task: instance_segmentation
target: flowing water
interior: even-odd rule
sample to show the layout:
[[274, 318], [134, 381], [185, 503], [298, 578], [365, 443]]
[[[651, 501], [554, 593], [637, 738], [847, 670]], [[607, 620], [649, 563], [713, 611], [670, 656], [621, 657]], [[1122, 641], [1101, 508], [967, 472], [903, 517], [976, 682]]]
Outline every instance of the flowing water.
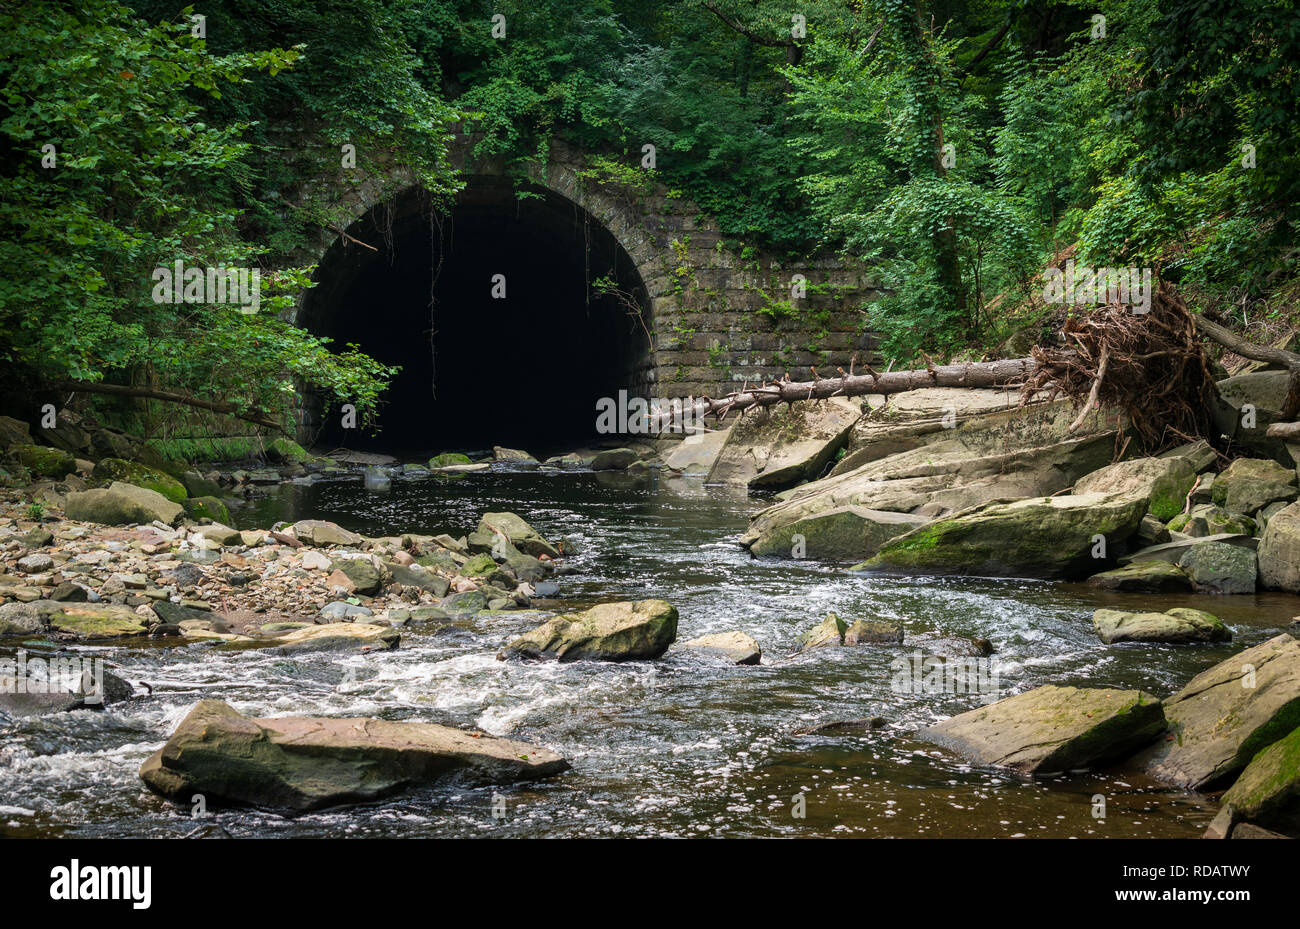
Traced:
[[[213, 818], [232, 835], [297, 836], [1196, 836], [1216, 810], [1210, 798], [1164, 788], [1124, 769], [1035, 781], [963, 764], [911, 735], [934, 719], [980, 705], [980, 696], [898, 688], [898, 657], [942, 652], [944, 638], [979, 635], [993, 640], [999, 697], [1048, 683], [1143, 688], [1162, 697], [1217, 660], [1274, 634], [1294, 613], [1293, 598], [1283, 595], [1220, 598], [1123, 595], [1035, 581], [855, 575], [808, 562], [753, 560], [733, 542], [762, 501], [691, 481], [571, 472], [492, 471], [453, 481], [396, 479], [388, 491], [367, 491], [359, 478], [286, 485], [237, 511], [240, 527], [267, 527], [279, 519], [324, 518], [368, 534], [469, 532], [486, 511], [516, 510], [548, 537], [570, 536], [583, 550], [563, 577], [558, 609], [617, 599], [665, 598], [680, 610], [679, 640], [737, 628], [755, 637], [765, 650], [762, 666], [738, 667], [677, 647], [660, 660], [617, 663], [497, 662], [500, 645], [540, 621], [532, 612], [430, 630], [406, 629], [400, 650], [379, 654], [276, 657], [203, 645], [93, 648], [126, 678], [152, 684], [154, 696], [114, 707], [15, 720], [0, 730], [0, 835], [166, 836], [190, 834], [199, 823], [143, 789], [137, 770], [200, 697], [220, 697], [248, 715], [377, 716], [471, 726], [554, 748], [573, 768], [550, 781], [497, 789], [437, 789], [291, 818], [247, 810], [219, 810]], [[1230, 646], [1101, 646], [1091, 629], [1090, 613], [1099, 606], [1165, 607], [1190, 604], [1219, 613], [1237, 634]], [[843, 617], [901, 620], [906, 645], [823, 648], [796, 656], [798, 635], [833, 609]], [[844, 735], [796, 733], [820, 723], [877, 716], [889, 721], [884, 728]], [[1094, 817], [1097, 794], [1105, 796], [1105, 818]]]

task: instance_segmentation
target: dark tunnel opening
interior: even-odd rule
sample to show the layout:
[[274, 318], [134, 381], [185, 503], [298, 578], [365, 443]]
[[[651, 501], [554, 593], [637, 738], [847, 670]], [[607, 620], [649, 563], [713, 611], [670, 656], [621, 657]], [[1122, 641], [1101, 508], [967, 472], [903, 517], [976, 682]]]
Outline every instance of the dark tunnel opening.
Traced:
[[[624, 391], [644, 397], [650, 362], [648, 295], [634, 263], [608, 230], [572, 201], [536, 187], [520, 198], [508, 178], [471, 177], [450, 215], [433, 215], [422, 192], [412, 190], [376, 208], [348, 229], [349, 236], [378, 248], [374, 252], [341, 236], [322, 260], [299, 317], [301, 326], [333, 340], [335, 350], [353, 342], [374, 358], [402, 369], [385, 393], [377, 430], [344, 429], [341, 406], [309, 398], [304, 411], [305, 435], [319, 445], [409, 454], [504, 445], [542, 452], [580, 445], [596, 436], [596, 400]], [[617, 282], [618, 292], [602, 292], [601, 280]]]

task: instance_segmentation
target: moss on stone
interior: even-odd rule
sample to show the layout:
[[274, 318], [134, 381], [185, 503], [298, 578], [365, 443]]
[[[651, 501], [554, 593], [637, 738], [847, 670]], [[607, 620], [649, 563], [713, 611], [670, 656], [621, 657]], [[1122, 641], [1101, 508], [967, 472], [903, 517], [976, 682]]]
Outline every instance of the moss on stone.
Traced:
[[118, 481], [157, 492], [174, 503], [183, 503], [189, 497], [185, 487], [180, 481], [168, 474], [156, 469], [139, 463], [116, 458], [105, 458], [96, 464], [92, 472], [92, 478], [105, 484]]

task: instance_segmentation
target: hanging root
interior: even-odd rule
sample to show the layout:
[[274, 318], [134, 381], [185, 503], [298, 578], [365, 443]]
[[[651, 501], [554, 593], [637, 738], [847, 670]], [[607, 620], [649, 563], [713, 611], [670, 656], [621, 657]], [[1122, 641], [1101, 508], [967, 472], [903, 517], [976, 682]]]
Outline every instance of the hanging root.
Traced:
[[1167, 282], [1162, 284], [1146, 314], [1135, 313], [1130, 306], [1111, 305], [1063, 320], [1061, 346], [1034, 347], [1032, 354], [1039, 367], [1022, 387], [1026, 398], [1047, 389], [1083, 405], [1070, 431], [1080, 429], [1088, 413], [1098, 406], [1116, 407], [1126, 412], [1141, 448], [1149, 454], [1200, 436], [1213, 444], [1217, 438], [1210, 415], [1217, 392], [1194, 318]]

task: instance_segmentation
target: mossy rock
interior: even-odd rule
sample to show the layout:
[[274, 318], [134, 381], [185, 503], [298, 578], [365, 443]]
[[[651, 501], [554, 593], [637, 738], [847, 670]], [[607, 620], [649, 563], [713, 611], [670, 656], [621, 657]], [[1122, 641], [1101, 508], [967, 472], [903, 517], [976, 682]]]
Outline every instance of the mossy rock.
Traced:
[[279, 463], [302, 463], [312, 460], [312, 455], [296, 442], [284, 437], [279, 437], [266, 445], [266, 455], [269, 460]]
[[490, 574], [497, 569], [497, 563], [491, 556], [485, 553], [481, 553], [471, 557], [460, 570], [465, 576], [478, 576]]
[[467, 465], [472, 463], [471, 459], [466, 455], [458, 453], [442, 453], [429, 459], [428, 468], [433, 469], [455, 465]]
[[219, 498], [212, 496], [188, 498], [183, 504], [190, 517], [196, 520], [207, 518], [225, 525], [231, 525], [231, 514], [225, 503]]
[[75, 460], [71, 454], [60, 449], [30, 444], [19, 444], [11, 447], [10, 454], [35, 477], [59, 480], [76, 471]]
[[179, 478], [191, 498], [206, 497], [220, 497], [222, 493], [221, 485], [205, 478], [196, 471], [188, 470], [182, 474]]
[[1234, 817], [1293, 835], [1300, 834], [1300, 727], [1288, 735], [1257, 753], [1222, 799], [1225, 808], [1232, 808]]
[[92, 478], [106, 484], [116, 481], [155, 491], [175, 503], [183, 503], [188, 497], [188, 493], [183, 483], [169, 474], [155, 468], [139, 463], [116, 458], [105, 458], [96, 464], [91, 474]]

